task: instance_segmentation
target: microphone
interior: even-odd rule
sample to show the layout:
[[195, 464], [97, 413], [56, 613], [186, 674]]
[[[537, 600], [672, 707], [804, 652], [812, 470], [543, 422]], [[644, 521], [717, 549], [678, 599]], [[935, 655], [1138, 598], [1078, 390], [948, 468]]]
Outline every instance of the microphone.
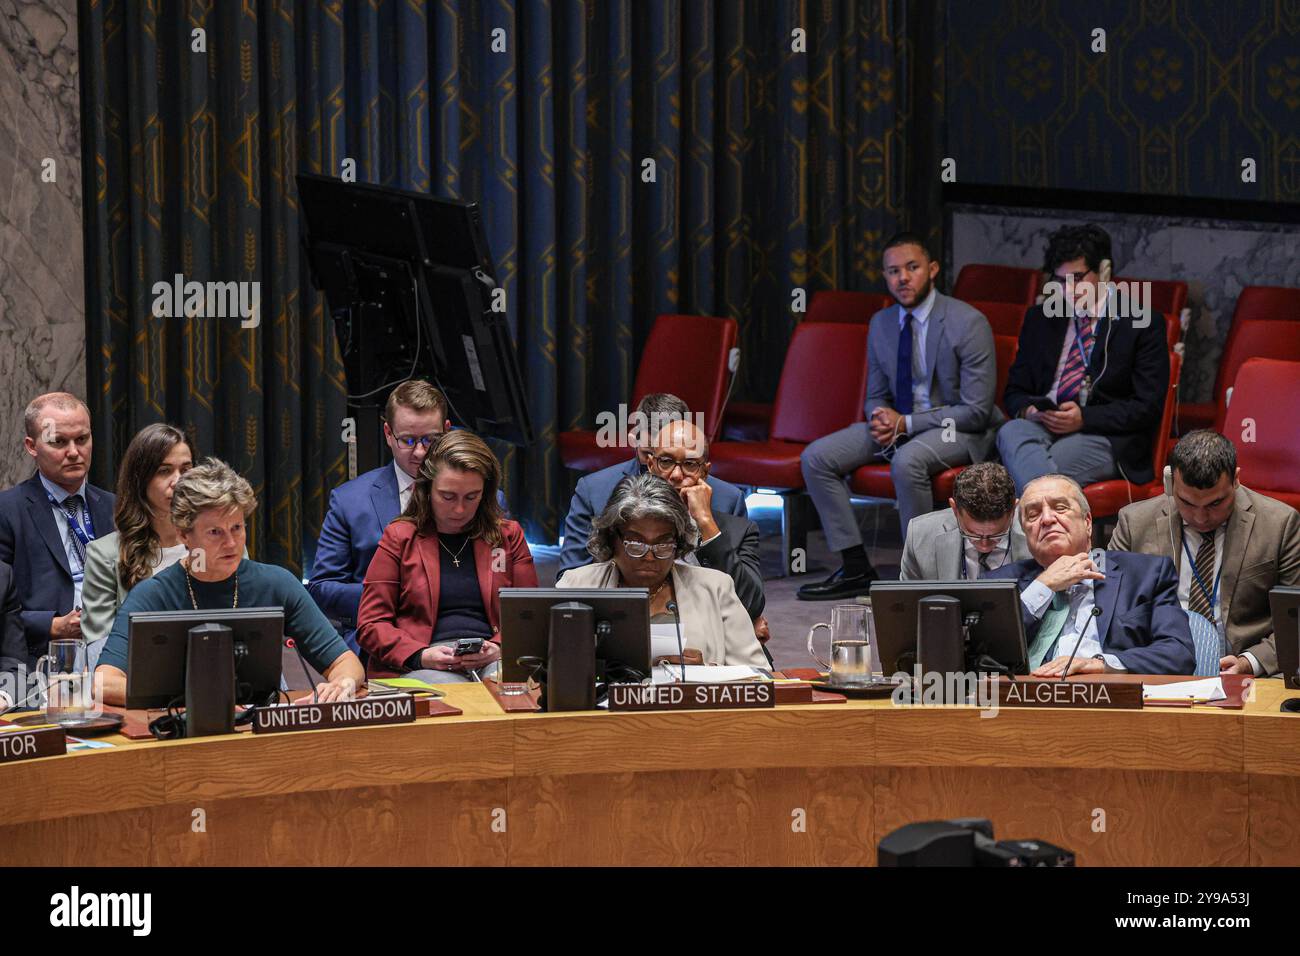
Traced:
[[680, 616], [678, 606], [676, 602], [675, 586], [672, 580], [672, 572], [670, 568], [668, 581], [672, 597], [666, 608], [673, 614], [679, 652], [679, 665], [681, 669], [681, 680], [684, 684], [686, 678], [685, 671], [684, 649], [680, 627]]
[[[1073, 661], [1084, 636], [1085, 636], [1090, 621], [1084, 623], [1071, 655], [1061, 675], [1060, 680], [1064, 681], [1068, 675], [1070, 667]], [[1101, 609], [1094, 604], [1090, 616], [1093, 621], [1101, 615]]]
[[317, 690], [315, 681], [312, 680], [311, 676], [301, 652], [293, 638], [286, 638], [284, 644], [295, 651], [303, 671], [304, 675], [307, 679], [312, 692], [313, 703], [319, 703]]

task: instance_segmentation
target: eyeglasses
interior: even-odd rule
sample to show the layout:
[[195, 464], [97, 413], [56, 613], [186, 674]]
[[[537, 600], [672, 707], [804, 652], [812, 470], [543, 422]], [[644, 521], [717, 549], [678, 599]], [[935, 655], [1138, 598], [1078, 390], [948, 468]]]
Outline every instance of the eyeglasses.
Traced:
[[650, 457], [650, 462], [655, 466], [657, 470], [667, 475], [675, 468], [680, 467], [684, 475], [691, 477], [697, 477], [706, 463], [703, 459], [688, 459], [681, 461], [666, 455]]
[[641, 559], [649, 552], [653, 552], [655, 558], [662, 560], [674, 557], [677, 550], [676, 541], [664, 542], [652, 545], [642, 541], [631, 541], [624, 539], [620, 536], [624, 550], [629, 557], [636, 559]]
[[418, 442], [426, 450], [441, 437], [441, 433], [421, 436], [394, 436], [395, 441], [402, 447], [408, 449], [413, 449]]
[[982, 534], [978, 535], [969, 533], [959, 524], [958, 530], [960, 536], [965, 540], [970, 541], [977, 544], [986, 542], [996, 544], [1001, 544], [1007, 539], [1010, 533], [1010, 526], [1005, 530], [1001, 532], [993, 534]]

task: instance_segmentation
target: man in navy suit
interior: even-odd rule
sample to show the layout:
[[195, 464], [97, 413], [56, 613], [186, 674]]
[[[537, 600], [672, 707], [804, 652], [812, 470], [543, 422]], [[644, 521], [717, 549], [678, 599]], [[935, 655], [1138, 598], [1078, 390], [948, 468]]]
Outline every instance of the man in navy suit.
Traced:
[[0, 494], [0, 561], [12, 566], [30, 663], [44, 653], [50, 639], [80, 637], [80, 598], [86, 547], [95, 537], [113, 532], [115, 495], [87, 483], [92, 451], [91, 422], [88, 407], [75, 396], [63, 391], [39, 395], [25, 409], [25, 448], [36, 464], [37, 472], [29, 479]]
[[1065, 475], [1048, 475], [1029, 481], [1020, 499], [1020, 517], [1032, 557], [992, 571], [988, 577], [1018, 579], [1032, 675], [1046, 678], [1079, 673], [1195, 674], [1195, 654], [1188, 619], [1178, 600], [1178, 576], [1169, 558], [1114, 551], [1088, 551], [1092, 530], [1090, 508], [1079, 484]]
[[[1111, 246], [1109, 235], [1097, 226], [1064, 227], [1050, 237], [1044, 267], [1054, 277], [1053, 292], [1062, 308], [1031, 307], [1024, 319], [1015, 360], [1009, 369], [1003, 405], [1011, 419], [996, 433], [1000, 457], [1020, 490], [1033, 478], [1050, 473], [1065, 473], [1083, 485], [1123, 476], [1133, 484], [1153, 481], [1152, 436], [1161, 419], [1170, 378], [1166, 323], [1159, 313], [1119, 314], [1128, 297], [1108, 297], [1103, 280], [1109, 273]], [[1074, 301], [1061, 291], [1073, 285]]]
[[[648, 426], [643, 430], [633, 429], [628, 436], [629, 443], [634, 450], [634, 456], [625, 463], [609, 467], [580, 478], [564, 521], [563, 540], [557, 577], [572, 569], [593, 563], [587, 548], [593, 517], [603, 511], [615, 486], [625, 477], [637, 476], [645, 471], [657, 430]], [[666, 393], [654, 393], [644, 396], [631, 420], [661, 426], [672, 421], [690, 421], [690, 413], [687, 404], [676, 396]], [[712, 511], [748, 518], [743, 492], [736, 485], [708, 475], [706, 481], [712, 492], [709, 505]]]
[[400, 515], [409, 501], [411, 488], [430, 449], [447, 428], [447, 401], [438, 389], [426, 381], [409, 380], [392, 390], [385, 406], [383, 432], [394, 461], [360, 475], [332, 491], [329, 508], [321, 529], [308, 591], [325, 615], [343, 625], [345, 642], [356, 652], [355, 624], [364, 578], [385, 528]]
[[0, 561], [0, 713], [24, 700], [27, 694], [28, 652], [21, 615], [21, 606], [17, 598], [12, 567]]

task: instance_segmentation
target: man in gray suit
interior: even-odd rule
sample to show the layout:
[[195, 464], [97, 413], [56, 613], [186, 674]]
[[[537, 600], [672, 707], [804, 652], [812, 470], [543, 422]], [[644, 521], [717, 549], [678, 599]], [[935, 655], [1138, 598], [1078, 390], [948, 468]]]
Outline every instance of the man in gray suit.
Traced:
[[1009, 563], [1023, 560], [1031, 556], [1016, 514], [1015, 484], [1006, 469], [996, 462], [981, 462], [964, 469], [956, 479], [949, 510], [940, 510], [915, 518], [910, 526], [902, 557], [900, 580], [974, 580]]
[[1170, 454], [1166, 482], [1170, 493], [1122, 508], [1110, 549], [1170, 557], [1178, 573], [1178, 598], [1184, 609], [1204, 616], [1227, 641], [1219, 665], [1222, 672], [1270, 676], [1279, 670], [1269, 597], [1272, 587], [1300, 585], [1300, 513], [1283, 502], [1260, 495], [1240, 485], [1235, 447], [1229, 439], [1211, 430], [1196, 430], [1182, 437]]
[[1005, 418], [995, 406], [997, 368], [993, 334], [986, 317], [968, 305], [939, 293], [932, 284], [939, 271], [919, 235], [899, 232], [884, 246], [884, 273], [892, 296], [899, 303], [873, 315], [869, 328], [866, 422], [856, 423], [809, 444], [801, 458], [804, 481], [819, 514], [830, 548], [840, 552], [844, 565], [824, 581], [799, 588], [800, 600], [831, 600], [866, 593], [878, 574], [867, 558], [844, 478], [861, 465], [883, 458], [889, 460], [904, 537], [913, 517], [933, 510], [931, 476], [951, 467], [985, 460], [993, 447], [996, 429]]

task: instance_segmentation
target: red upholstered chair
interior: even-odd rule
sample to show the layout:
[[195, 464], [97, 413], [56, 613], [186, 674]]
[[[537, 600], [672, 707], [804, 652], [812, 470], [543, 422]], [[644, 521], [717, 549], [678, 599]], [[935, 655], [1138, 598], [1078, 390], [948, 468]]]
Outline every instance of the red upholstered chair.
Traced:
[[1120, 509], [1133, 502], [1145, 500], [1163, 492], [1163, 470], [1173, 440], [1169, 437], [1174, 413], [1177, 403], [1178, 380], [1181, 369], [1181, 355], [1170, 352], [1170, 381], [1161, 418], [1152, 436], [1154, 481], [1142, 484], [1133, 484], [1122, 478], [1089, 484], [1083, 488], [1090, 505], [1094, 521], [1107, 519], [1116, 516]]
[[1222, 432], [1236, 445], [1242, 483], [1253, 490], [1300, 509], [1300, 362], [1251, 357], [1238, 369]]
[[[832, 290], [814, 292], [804, 322], [869, 324], [870, 318], [877, 312], [896, 303], [888, 293]], [[773, 408], [772, 402], [730, 402], [725, 412], [723, 426], [724, 439], [744, 441], [762, 441], [767, 437]]]
[[962, 267], [952, 293], [953, 297], [967, 302], [976, 301], [993, 301], [1014, 303], [1028, 306], [1034, 303], [1042, 285], [1042, 275], [1037, 269], [985, 264], [968, 264]]
[[1232, 385], [1243, 362], [1252, 357], [1266, 357], [1289, 361], [1300, 360], [1300, 288], [1251, 286], [1243, 289], [1237, 301], [1231, 327], [1220, 362], [1212, 400], [1208, 402], [1182, 403], [1179, 408], [1179, 426], [1182, 433], [1195, 429], [1221, 426], [1225, 409], [1225, 392]]
[[965, 300], [972, 307], [984, 314], [989, 321], [994, 335], [1018, 338], [1028, 306], [1020, 303], [980, 300], [973, 301]]
[[[737, 341], [737, 322], [730, 318], [666, 314], [657, 317], [643, 350], [628, 410], [629, 416], [645, 395], [656, 392], [668, 392], [684, 399], [693, 414], [703, 414], [704, 425], [711, 438], [719, 431], [729, 377], [729, 356]], [[596, 431], [567, 431], [558, 435], [562, 463], [573, 470], [593, 471], [629, 460], [632, 451], [621, 444], [611, 447], [598, 446]]]
[[803, 322], [796, 326], [788, 348], [773, 407], [770, 437], [762, 441], [720, 441], [711, 445], [712, 474], [735, 484], [780, 490], [784, 499], [783, 547], [787, 565], [793, 547], [803, 547], [804, 529], [798, 515], [802, 505], [799, 495], [804, 485], [799, 457], [806, 445], [817, 439], [863, 419], [867, 374], [867, 324]]
[[1168, 347], [1172, 350], [1177, 346], [1182, 337], [1182, 327], [1179, 313], [1175, 312], [1164, 312], [1163, 316], [1166, 326]]
[[1154, 312], [1172, 313], [1176, 316], [1180, 315], [1187, 302], [1188, 288], [1184, 281], [1142, 279], [1130, 277], [1116, 278], [1112, 281], [1117, 283], [1142, 282], [1150, 283], [1151, 291], [1151, 307]]
[[811, 322], [843, 322], [867, 324], [876, 312], [895, 304], [894, 298], [886, 293], [831, 290], [822, 290], [814, 293], [804, 321]]

